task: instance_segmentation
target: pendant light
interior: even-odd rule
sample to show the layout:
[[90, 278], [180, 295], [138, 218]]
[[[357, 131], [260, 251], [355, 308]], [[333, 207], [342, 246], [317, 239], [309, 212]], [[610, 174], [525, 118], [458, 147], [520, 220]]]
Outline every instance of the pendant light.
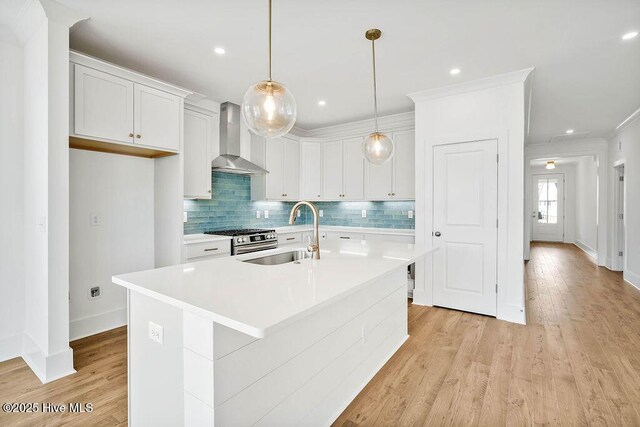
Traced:
[[377, 92], [376, 71], [375, 46], [375, 40], [379, 39], [382, 32], [378, 29], [371, 29], [366, 31], [365, 38], [371, 41], [372, 45], [373, 73], [374, 116], [375, 131], [366, 137], [362, 146], [363, 153], [366, 159], [371, 163], [376, 165], [380, 165], [391, 159], [394, 153], [394, 143], [391, 138], [378, 130]]
[[268, 80], [258, 82], [250, 87], [245, 94], [242, 103], [242, 114], [250, 130], [257, 134], [266, 138], [274, 138], [282, 136], [288, 133], [294, 125], [297, 117], [297, 109], [295, 99], [289, 90], [282, 84], [272, 80], [271, 43], [272, 1], [268, 0], [268, 50], [269, 66], [268, 71], [269, 75]]

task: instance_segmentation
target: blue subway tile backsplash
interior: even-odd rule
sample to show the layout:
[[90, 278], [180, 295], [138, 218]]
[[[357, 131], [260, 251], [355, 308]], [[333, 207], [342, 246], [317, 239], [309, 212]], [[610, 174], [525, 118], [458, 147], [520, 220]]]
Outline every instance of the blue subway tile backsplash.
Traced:
[[[184, 234], [201, 233], [205, 231], [241, 228], [268, 228], [288, 225], [289, 213], [295, 202], [261, 201], [251, 201], [251, 179], [249, 175], [241, 175], [218, 172], [212, 172], [212, 200], [184, 200], [184, 206], [188, 220], [184, 225]], [[365, 227], [411, 229], [415, 227], [414, 219], [408, 219], [408, 211], [416, 209], [414, 201], [390, 201], [378, 202], [361, 201], [357, 202], [315, 202], [316, 206], [324, 211], [321, 224], [327, 225]], [[301, 216], [297, 219], [296, 224], [307, 224], [312, 222], [311, 212], [305, 206], [301, 211]], [[361, 218], [362, 209], [367, 209], [367, 218]], [[269, 210], [269, 219], [264, 218], [264, 210]], [[261, 210], [261, 218], [256, 218], [257, 210]]]

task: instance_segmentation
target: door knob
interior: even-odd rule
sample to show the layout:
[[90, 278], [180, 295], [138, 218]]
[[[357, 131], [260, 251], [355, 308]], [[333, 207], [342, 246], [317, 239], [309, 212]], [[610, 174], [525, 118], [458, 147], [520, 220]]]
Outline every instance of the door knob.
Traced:
[[442, 234], [438, 231], [437, 231], [433, 234], [437, 237], [440, 237], [441, 235]]

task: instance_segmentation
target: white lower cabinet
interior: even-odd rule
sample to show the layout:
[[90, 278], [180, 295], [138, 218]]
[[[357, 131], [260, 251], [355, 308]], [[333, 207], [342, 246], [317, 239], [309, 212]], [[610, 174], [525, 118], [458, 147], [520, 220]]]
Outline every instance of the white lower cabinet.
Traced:
[[184, 245], [184, 254], [185, 262], [196, 261], [230, 256], [231, 250], [231, 242], [229, 238], [228, 240], [222, 240], [194, 243], [189, 243]]
[[278, 233], [278, 245], [290, 244], [295, 243], [299, 243], [303, 242], [303, 233], [301, 232], [294, 232], [292, 233]]

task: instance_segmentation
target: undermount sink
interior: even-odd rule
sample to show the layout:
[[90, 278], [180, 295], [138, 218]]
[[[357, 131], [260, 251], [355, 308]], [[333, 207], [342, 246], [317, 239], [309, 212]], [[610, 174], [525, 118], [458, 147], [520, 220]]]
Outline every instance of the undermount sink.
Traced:
[[244, 262], [262, 265], [278, 265], [298, 261], [305, 259], [309, 259], [312, 257], [312, 253], [305, 250], [297, 250], [258, 257], [242, 260]]

